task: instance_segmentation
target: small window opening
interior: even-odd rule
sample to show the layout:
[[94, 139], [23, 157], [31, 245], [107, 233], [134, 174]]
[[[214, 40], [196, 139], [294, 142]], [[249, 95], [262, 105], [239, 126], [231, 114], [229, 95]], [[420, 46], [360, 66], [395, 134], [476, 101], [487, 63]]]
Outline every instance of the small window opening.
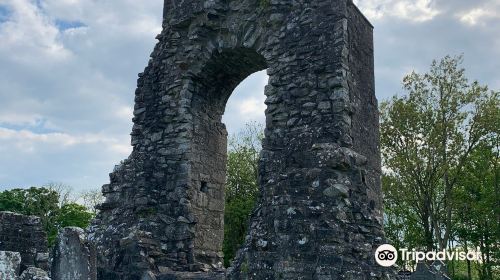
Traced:
[[203, 181], [201, 181], [201, 185], [200, 190], [201, 192], [206, 193], [208, 192], [208, 186], [207, 182]]

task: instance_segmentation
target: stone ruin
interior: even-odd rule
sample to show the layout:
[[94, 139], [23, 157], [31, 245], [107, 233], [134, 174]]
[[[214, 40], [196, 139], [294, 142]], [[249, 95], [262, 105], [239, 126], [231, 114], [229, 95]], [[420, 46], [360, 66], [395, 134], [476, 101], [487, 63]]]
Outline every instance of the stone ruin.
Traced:
[[49, 266], [49, 255], [47, 243], [47, 238], [41, 224], [40, 218], [33, 216], [27, 216], [9, 212], [0, 212], [0, 271], [1, 279], [13, 279], [14, 275], [18, 276], [30, 267], [37, 268], [47, 272]]
[[431, 264], [428, 264], [424, 262], [417, 263], [415, 271], [411, 275], [409, 279], [412, 280], [450, 280], [450, 277], [447, 276], [447, 272], [446, 265], [441, 261], [436, 261]]
[[97, 280], [95, 245], [90, 243], [83, 229], [72, 227], [63, 228], [59, 233], [55, 245], [50, 254], [47, 244], [47, 238], [42, 226], [40, 218], [35, 216], [27, 216], [10, 212], [0, 212], [0, 280]]
[[227, 147], [227, 131], [221, 120], [227, 100], [240, 82], [254, 72], [267, 69], [269, 82], [265, 89], [267, 107], [265, 136], [260, 161], [260, 198], [250, 221], [250, 228], [244, 244], [226, 275], [227, 279], [387, 279], [392, 274], [375, 264], [373, 251], [383, 240], [377, 100], [374, 93], [372, 26], [350, 0], [165, 0], [162, 31], [147, 67], [139, 76], [135, 99], [132, 137], [133, 153], [110, 174], [110, 183], [102, 187], [106, 200], [100, 207], [100, 213], [90, 229], [90, 235], [98, 247], [98, 275], [103, 279], [193, 279], [205, 277], [219, 279], [224, 273], [222, 258], [225, 168]]
[[[223, 279], [396, 279], [393, 271], [376, 265], [374, 250], [384, 242], [380, 179], [381, 174], [377, 101], [374, 92], [373, 47], [373, 27], [350, 0], [165, 0], [162, 31], [147, 67], [138, 77], [132, 132], [133, 153], [110, 173], [110, 183], [101, 188], [107, 200], [99, 207], [100, 212], [88, 230], [90, 242], [97, 252], [97, 278], [106, 280]], [[266, 125], [259, 167], [260, 197], [250, 219], [249, 232], [231, 267], [225, 271], [222, 265], [222, 247], [224, 227], [224, 190], [227, 155], [227, 131], [221, 120], [226, 102], [237, 85], [250, 74], [265, 69], [270, 77], [266, 88]]]

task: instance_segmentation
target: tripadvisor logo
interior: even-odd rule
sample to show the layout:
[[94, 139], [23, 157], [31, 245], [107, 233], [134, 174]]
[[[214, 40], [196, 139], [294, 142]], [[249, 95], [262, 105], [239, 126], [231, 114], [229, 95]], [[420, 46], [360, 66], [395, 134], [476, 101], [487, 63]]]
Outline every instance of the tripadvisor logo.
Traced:
[[466, 260], [475, 261], [481, 261], [481, 255], [479, 249], [476, 251], [471, 251], [447, 250], [423, 252], [422, 251], [410, 250], [403, 248], [399, 249], [399, 254], [395, 247], [391, 245], [387, 244], [383, 244], [378, 247], [375, 252], [375, 259], [378, 264], [385, 267], [389, 267], [395, 264], [398, 259], [398, 254], [401, 261], [414, 261], [418, 262], [422, 261], [447, 260], [458, 260], [462, 261]]
[[375, 259], [378, 264], [385, 267], [389, 267], [395, 264], [397, 260], [398, 254], [396, 249], [392, 245], [386, 244], [382, 244], [384, 245], [379, 246], [375, 252]]

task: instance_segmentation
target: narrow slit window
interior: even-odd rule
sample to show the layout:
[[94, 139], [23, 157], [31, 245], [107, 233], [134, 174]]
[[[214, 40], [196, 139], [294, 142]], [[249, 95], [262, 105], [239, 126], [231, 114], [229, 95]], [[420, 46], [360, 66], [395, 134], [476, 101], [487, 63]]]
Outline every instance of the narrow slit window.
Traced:
[[200, 191], [204, 193], [207, 193], [208, 191], [208, 186], [207, 182], [203, 181], [201, 181]]

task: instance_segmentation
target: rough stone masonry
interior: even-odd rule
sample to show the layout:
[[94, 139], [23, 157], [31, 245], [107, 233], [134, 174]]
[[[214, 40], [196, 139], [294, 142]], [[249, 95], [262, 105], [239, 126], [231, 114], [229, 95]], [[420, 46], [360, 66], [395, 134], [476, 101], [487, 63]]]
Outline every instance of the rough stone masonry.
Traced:
[[[383, 242], [377, 101], [374, 92], [373, 51], [372, 26], [350, 0], [165, 0], [162, 31], [147, 67], [139, 76], [135, 99], [132, 135], [133, 153], [110, 173], [110, 183], [102, 187], [106, 200], [100, 207], [101, 212], [90, 229], [90, 236], [98, 245], [98, 278], [103, 279], [221, 279], [226, 272], [226, 279], [394, 279], [393, 273], [376, 265], [373, 255], [375, 248]], [[231, 268], [224, 272], [222, 261], [223, 222], [227, 132], [221, 120], [226, 102], [237, 85], [250, 74], [266, 68], [270, 81], [265, 89], [267, 107], [265, 136], [260, 163], [260, 198], [251, 218], [248, 235]]]
[[46, 233], [44, 232], [40, 218], [35, 216], [28, 216], [10, 212], [0, 211], [0, 251], [18, 252], [21, 258], [20, 267], [18, 272], [21, 273], [29, 267], [36, 267], [44, 270], [48, 270], [49, 264], [49, 256]]

